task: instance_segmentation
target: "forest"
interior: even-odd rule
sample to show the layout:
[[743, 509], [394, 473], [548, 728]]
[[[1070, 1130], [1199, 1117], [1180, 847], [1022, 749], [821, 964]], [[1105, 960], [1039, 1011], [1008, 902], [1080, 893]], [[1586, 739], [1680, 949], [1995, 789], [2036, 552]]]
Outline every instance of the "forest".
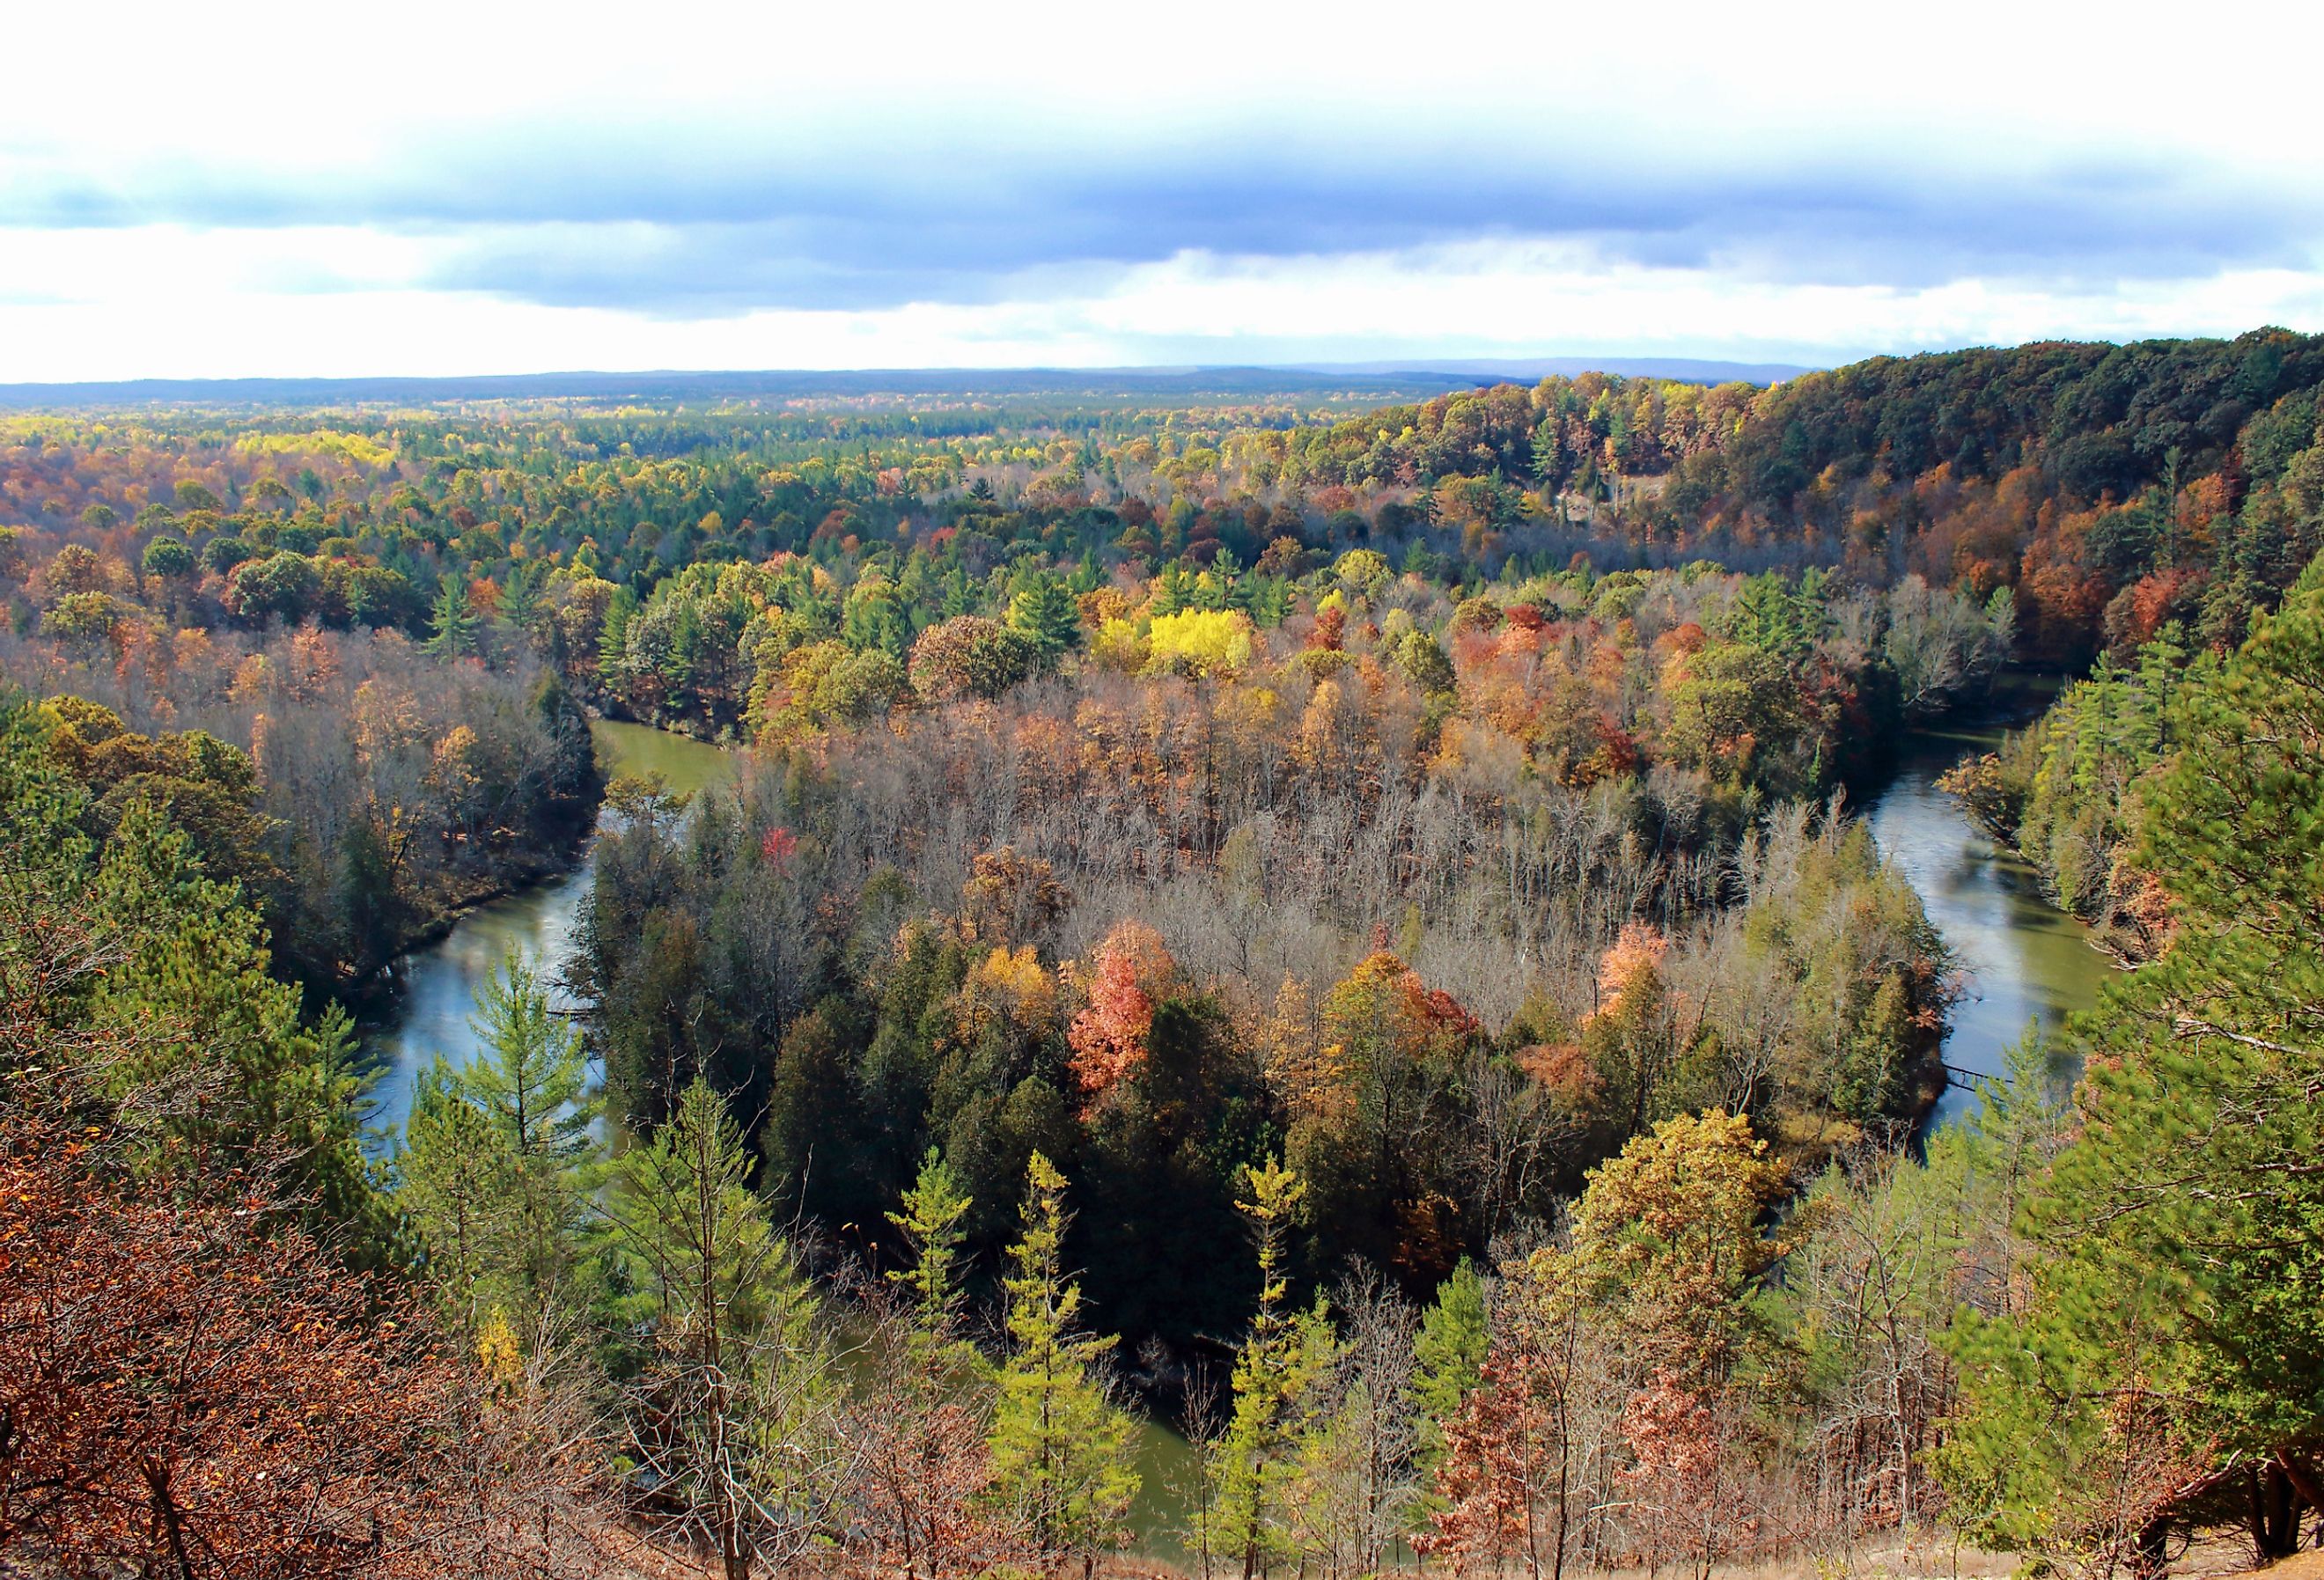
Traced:
[[[1370, 409], [1246, 393], [1173, 405], [1009, 389], [990, 397], [61, 411], [0, 419], [0, 1551], [57, 1575], [1054, 1574], [1123, 1564], [1352, 1579], [1398, 1564], [1529, 1575], [1786, 1559], [1849, 1566], [1874, 1543], [1941, 1532], [2043, 1569], [2149, 1576], [2226, 1530], [2258, 1562], [2292, 1553], [2324, 1504], [2318, 1093], [2324, 1090], [2324, 340], [2266, 329], [2232, 340], [2044, 346], [1875, 361], [1758, 388], [1580, 374]], [[1932, 1129], [1960, 963], [1854, 809], [1911, 727], [1979, 710], [2013, 665], [2070, 676], [2052, 708], [1946, 784], [2121, 964], [2099, 1003]], [[570, 957], [503, 960], [479, 1001], [480, 1059], [424, 1072], [401, 1134], [368, 1137], [355, 1021], [398, 993], [398, 957], [476, 903], [566, 868], [593, 852]], [[694, 796], [600, 766], [590, 720], [630, 719], [731, 746], [737, 773]], [[1188, 1440], [1180, 1529], [1132, 1530], [1144, 1420]]]

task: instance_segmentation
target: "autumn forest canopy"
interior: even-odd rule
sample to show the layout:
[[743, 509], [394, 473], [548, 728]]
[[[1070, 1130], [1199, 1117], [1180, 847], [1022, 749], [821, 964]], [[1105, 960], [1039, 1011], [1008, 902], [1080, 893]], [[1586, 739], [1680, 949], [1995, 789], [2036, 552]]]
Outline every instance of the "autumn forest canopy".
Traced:
[[[1084, 1573], [1133, 1548], [1204, 1574], [1363, 1575], [1415, 1560], [1460, 1575], [1814, 1559], [1940, 1531], [2047, 1569], [2156, 1575], [2198, 1535], [2288, 1555], [2324, 1498], [2324, 338], [2267, 328], [2232, 339], [2045, 345], [1870, 361], [1758, 387], [1582, 373], [1384, 405], [1296, 383], [1121, 393], [1077, 385], [674, 397], [60, 408], [0, 417], [0, 1557], [64, 1576]], [[2118, 966], [2101, 1000], [1934, 1129], [1950, 1017], [1975, 984], [1857, 814], [1914, 730], [1993, 715], [1997, 680], [2059, 677], [2049, 708], [1943, 784]], [[478, 997], [479, 1059], [422, 1071], [400, 1132], [373, 1135], [357, 1023], [394, 1012], [403, 957], [477, 903], [578, 866], [586, 890], [569, 952], [500, 961]], [[608, 771], [596, 721], [654, 725], [731, 749], [732, 776], [698, 793]], [[1192, 1444], [1158, 1529], [1151, 1433]]]

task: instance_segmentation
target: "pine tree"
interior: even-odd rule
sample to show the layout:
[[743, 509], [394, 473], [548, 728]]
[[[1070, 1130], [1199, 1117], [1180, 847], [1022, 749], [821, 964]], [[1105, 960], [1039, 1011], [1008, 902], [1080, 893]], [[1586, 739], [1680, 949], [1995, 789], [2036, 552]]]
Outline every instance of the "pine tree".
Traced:
[[11, 1031], [0, 1040], [0, 1074], [39, 1073], [41, 1083], [63, 1079], [77, 1048], [111, 1048], [106, 1065], [80, 1075], [110, 1103], [143, 1093], [122, 1117], [131, 1159], [182, 1171], [235, 1169], [304, 1206], [304, 1216], [337, 1234], [354, 1261], [383, 1255], [391, 1229], [362, 1155], [353, 1023], [336, 1004], [311, 1019], [302, 1016], [299, 992], [272, 975], [263, 925], [230, 886], [206, 875], [189, 839], [154, 799], [133, 799], [100, 843], [88, 790], [63, 770], [49, 748], [52, 720], [41, 711], [0, 700], [0, 970]]
[[837, 1396], [832, 1355], [822, 1336], [813, 1296], [761, 1198], [746, 1185], [749, 1155], [722, 1098], [697, 1076], [650, 1141], [633, 1146], [615, 1161], [605, 1214], [612, 1227], [617, 1280], [630, 1291], [622, 1316], [651, 1342], [628, 1392], [631, 1456], [651, 1474], [658, 1501], [675, 1511], [674, 1522], [716, 1552], [728, 1580], [746, 1580], [757, 1562], [779, 1568], [802, 1557], [823, 1529], [840, 1488], [844, 1459], [833, 1418]]
[[1045, 570], [1029, 575], [1009, 604], [1007, 624], [1025, 636], [1033, 643], [1043, 669], [1053, 668], [1063, 655], [1077, 645], [1081, 632], [1078, 606], [1070, 592], [1055, 576]]
[[903, 1211], [887, 1215], [889, 1221], [902, 1234], [914, 1259], [910, 1268], [890, 1270], [889, 1279], [910, 1292], [914, 1344], [927, 1360], [966, 1346], [954, 1344], [962, 1299], [956, 1264], [966, 1231], [963, 1222], [973, 1205], [958, 1176], [932, 1146], [923, 1160], [913, 1186], [903, 1193]]
[[1973, 1530], [2035, 1549], [2153, 1569], [2170, 1529], [2201, 1518], [2200, 1499], [2231, 1477], [2247, 1478], [2257, 1546], [2273, 1556], [2297, 1539], [2297, 1520], [2280, 1516], [2292, 1495], [2324, 1507], [2324, 567], [2320, 559], [2226, 664], [2199, 663], [2174, 699], [2165, 733], [2176, 754], [2138, 793], [2136, 863], [2159, 875], [2172, 895], [2175, 935], [2161, 959], [2108, 987], [2098, 1008], [2073, 1025], [2087, 1062], [2079, 1133], [2033, 1192], [2024, 1218], [2045, 1250], [2022, 1310], [1991, 1321], [1965, 1317], [1952, 1340], [1962, 1363], [1964, 1407], [1940, 1467]]
[[398, 1201], [421, 1235], [438, 1284], [472, 1326], [493, 1311], [513, 1311], [535, 1321], [576, 1262], [595, 1144], [590, 1129], [600, 1109], [589, 1093], [580, 1036], [556, 1015], [545, 983], [512, 950], [479, 990], [480, 1015], [471, 1021], [485, 1055], [462, 1069], [439, 1058], [417, 1084], [399, 1169]]
[[1220, 1546], [1240, 1559], [1245, 1580], [1294, 1550], [1286, 1501], [1315, 1384], [1332, 1363], [1331, 1333], [1321, 1301], [1308, 1313], [1289, 1308], [1285, 1269], [1288, 1233], [1305, 1193], [1303, 1181], [1277, 1160], [1243, 1169], [1244, 1197], [1239, 1205], [1251, 1223], [1261, 1283], [1259, 1303], [1231, 1376], [1230, 1420], [1214, 1450], [1213, 1470]]
[[1507, 1268], [1478, 1380], [1442, 1424], [1431, 1533], [1418, 1546], [1464, 1571], [1480, 1563], [1493, 1568], [1508, 1554], [1521, 1556], [1528, 1576], [1562, 1576], [1576, 1524], [1574, 1505], [1590, 1501], [1576, 1485], [1587, 1477], [1587, 1451], [1581, 1425], [1587, 1374], [1596, 1368], [1585, 1340], [1593, 1315], [1587, 1269], [1559, 1249], [1546, 1248]]
[[543, 609], [544, 561], [537, 560], [517, 560], [503, 579], [498, 607], [499, 617], [514, 631], [531, 633]]
[[342, 843], [333, 896], [338, 936], [332, 947], [359, 973], [367, 973], [391, 957], [400, 946], [410, 909], [397, 882], [396, 867], [376, 820], [360, 810], [348, 820]]
[[423, 1270], [448, 1310], [474, 1332], [482, 1319], [514, 1299], [514, 1280], [505, 1277], [513, 1260], [508, 1203], [521, 1168], [506, 1136], [464, 1093], [459, 1073], [440, 1056], [416, 1080], [401, 1150], [395, 1160], [395, 1203], [420, 1241]]
[[598, 684], [610, 693], [620, 694], [630, 680], [630, 632], [639, 614], [640, 605], [636, 594], [627, 586], [617, 587], [607, 601], [600, 627], [597, 647]]
[[887, 1278], [910, 1298], [908, 1307], [874, 1306], [874, 1333], [866, 1363], [859, 1367], [852, 1436], [857, 1450], [856, 1500], [868, 1514], [875, 1543], [907, 1579], [979, 1571], [1014, 1543], [1010, 1520], [995, 1517], [987, 1499], [993, 1393], [991, 1370], [973, 1345], [957, 1334], [962, 1303], [956, 1264], [971, 1201], [956, 1174], [932, 1147], [903, 1199], [903, 1211], [888, 1215], [913, 1253], [912, 1266], [890, 1270]]
[[1531, 444], [1531, 458], [1535, 478], [1545, 487], [1554, 489], [1563, 480], [1567, 467], [1567, 458], [1563, 443], [1554, 417], [1545, 417], [1536, 428]]
[[1433, 1473], [1443, 1449], [1443, 1426], [1455, 1416], [1467, 1394], [1478, 1385], [1489, 1343], [1488, 1315], [1483, 1281], [1471, 1260], [1464, 1256], [1439, 1289], [1436, 1298], [1425, 1314], [1416, 1343], [1415, 1396], [1422, 1415], [1417, 1458], [1424, 1474]]
[[1063, 1269], [1063, 1242], [1068, 1220], [1064, 1206], [1065, 1177], [1038, 1150], [1029, 1159], [1020, 1237], [1009, 1252], [1014, 1270], [1005, 1280], [1010, 1351], [1001, 1374], [1001, 1396], [990, 1442], [993, 1498], [1021, 1522], [1033, 1544], [1049, 1563], [1079, 1554], [1087, 1575], [1100, 1548], [1118, 1545], [1126, 1534], [1120, 1524], [1141, 1483], [1131, 1463], [1132, 1422], [1109, 1398], [1099, 1368], [1116, 1339], [1081, 1331], [1082, 1288]]
[[519, 1154], [529, 1160], [571, 1161], [591, 1150], [589, 1132], [600, 1109], [589, 1092], [586, 1057], [579, 1030], [565, 1022], [554, 1007], [546, 981], [512, 948], [478, 990], [479, 1014], [469, 1024], [492, 1056], [462, 1072], [466, 1086], [493, 1115]]
[[427, 651], [437, 657], [456, 658], [474, 656], [477, 651], [477, 637], [481, 621], [470, 605], [466, 584], [456, 575], [445, 577], [431, 616], [431, 633], [425, 645]]

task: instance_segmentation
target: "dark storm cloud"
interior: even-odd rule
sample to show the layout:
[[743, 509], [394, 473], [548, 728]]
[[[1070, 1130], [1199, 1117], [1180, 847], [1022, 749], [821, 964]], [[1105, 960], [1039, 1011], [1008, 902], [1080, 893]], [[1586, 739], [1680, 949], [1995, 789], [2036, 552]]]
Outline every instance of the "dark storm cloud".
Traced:
[[1177, 149], [1025, 147], [1021, 141], [926, 130], [873, 147], [739, 149], [715, 139], [612, 128], [415, 148], [386, 166], [327, 180], [221, 176], [200, 168], [153, 169], [109, 187], [60, 173], [0, 189], [0, 221], [23, 226], [358, 225], [446, 238], [430, 285], [539, 302], [692, 317], [770, 308], [874, 309], [911, 301], [982, 302], [1194, 250], [1261, 258], [1418, 248], [1495, 237], [1577, 242], [1597, 263], [1719, 269], [1768, 283], [1918, 286], [1994, 276], [2068, 282], [2202, 277], [2227, 267], [2312, 267], [2324, 223], [2317, 196], [2253, 187], [2190, 163], [2158, 161], [2036, 164], [1989, 150], [1936, 162], [1906, 150], [1844, 150], [1755, 164], [1745, 150], [1675, 160], [1570, 147], [1318, 147], [1314, 140], [1191, 135]]

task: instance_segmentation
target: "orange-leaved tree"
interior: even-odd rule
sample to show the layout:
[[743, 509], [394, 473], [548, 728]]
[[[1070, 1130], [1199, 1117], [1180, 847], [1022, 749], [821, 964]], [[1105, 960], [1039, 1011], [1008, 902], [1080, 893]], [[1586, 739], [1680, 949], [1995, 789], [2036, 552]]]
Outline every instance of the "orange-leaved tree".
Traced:
[[1099, 1101], [1133, 1074], [1146, 1058], [1156, 1006], [1175, 983], [1178, 967], [1156, 930], [1133, 919], [1117, 923], [1098, 950], [1087, 986], [1088, 1006], [1075, 1017], [1068, 1031], [1073, 1069], [1083, 1092]]

